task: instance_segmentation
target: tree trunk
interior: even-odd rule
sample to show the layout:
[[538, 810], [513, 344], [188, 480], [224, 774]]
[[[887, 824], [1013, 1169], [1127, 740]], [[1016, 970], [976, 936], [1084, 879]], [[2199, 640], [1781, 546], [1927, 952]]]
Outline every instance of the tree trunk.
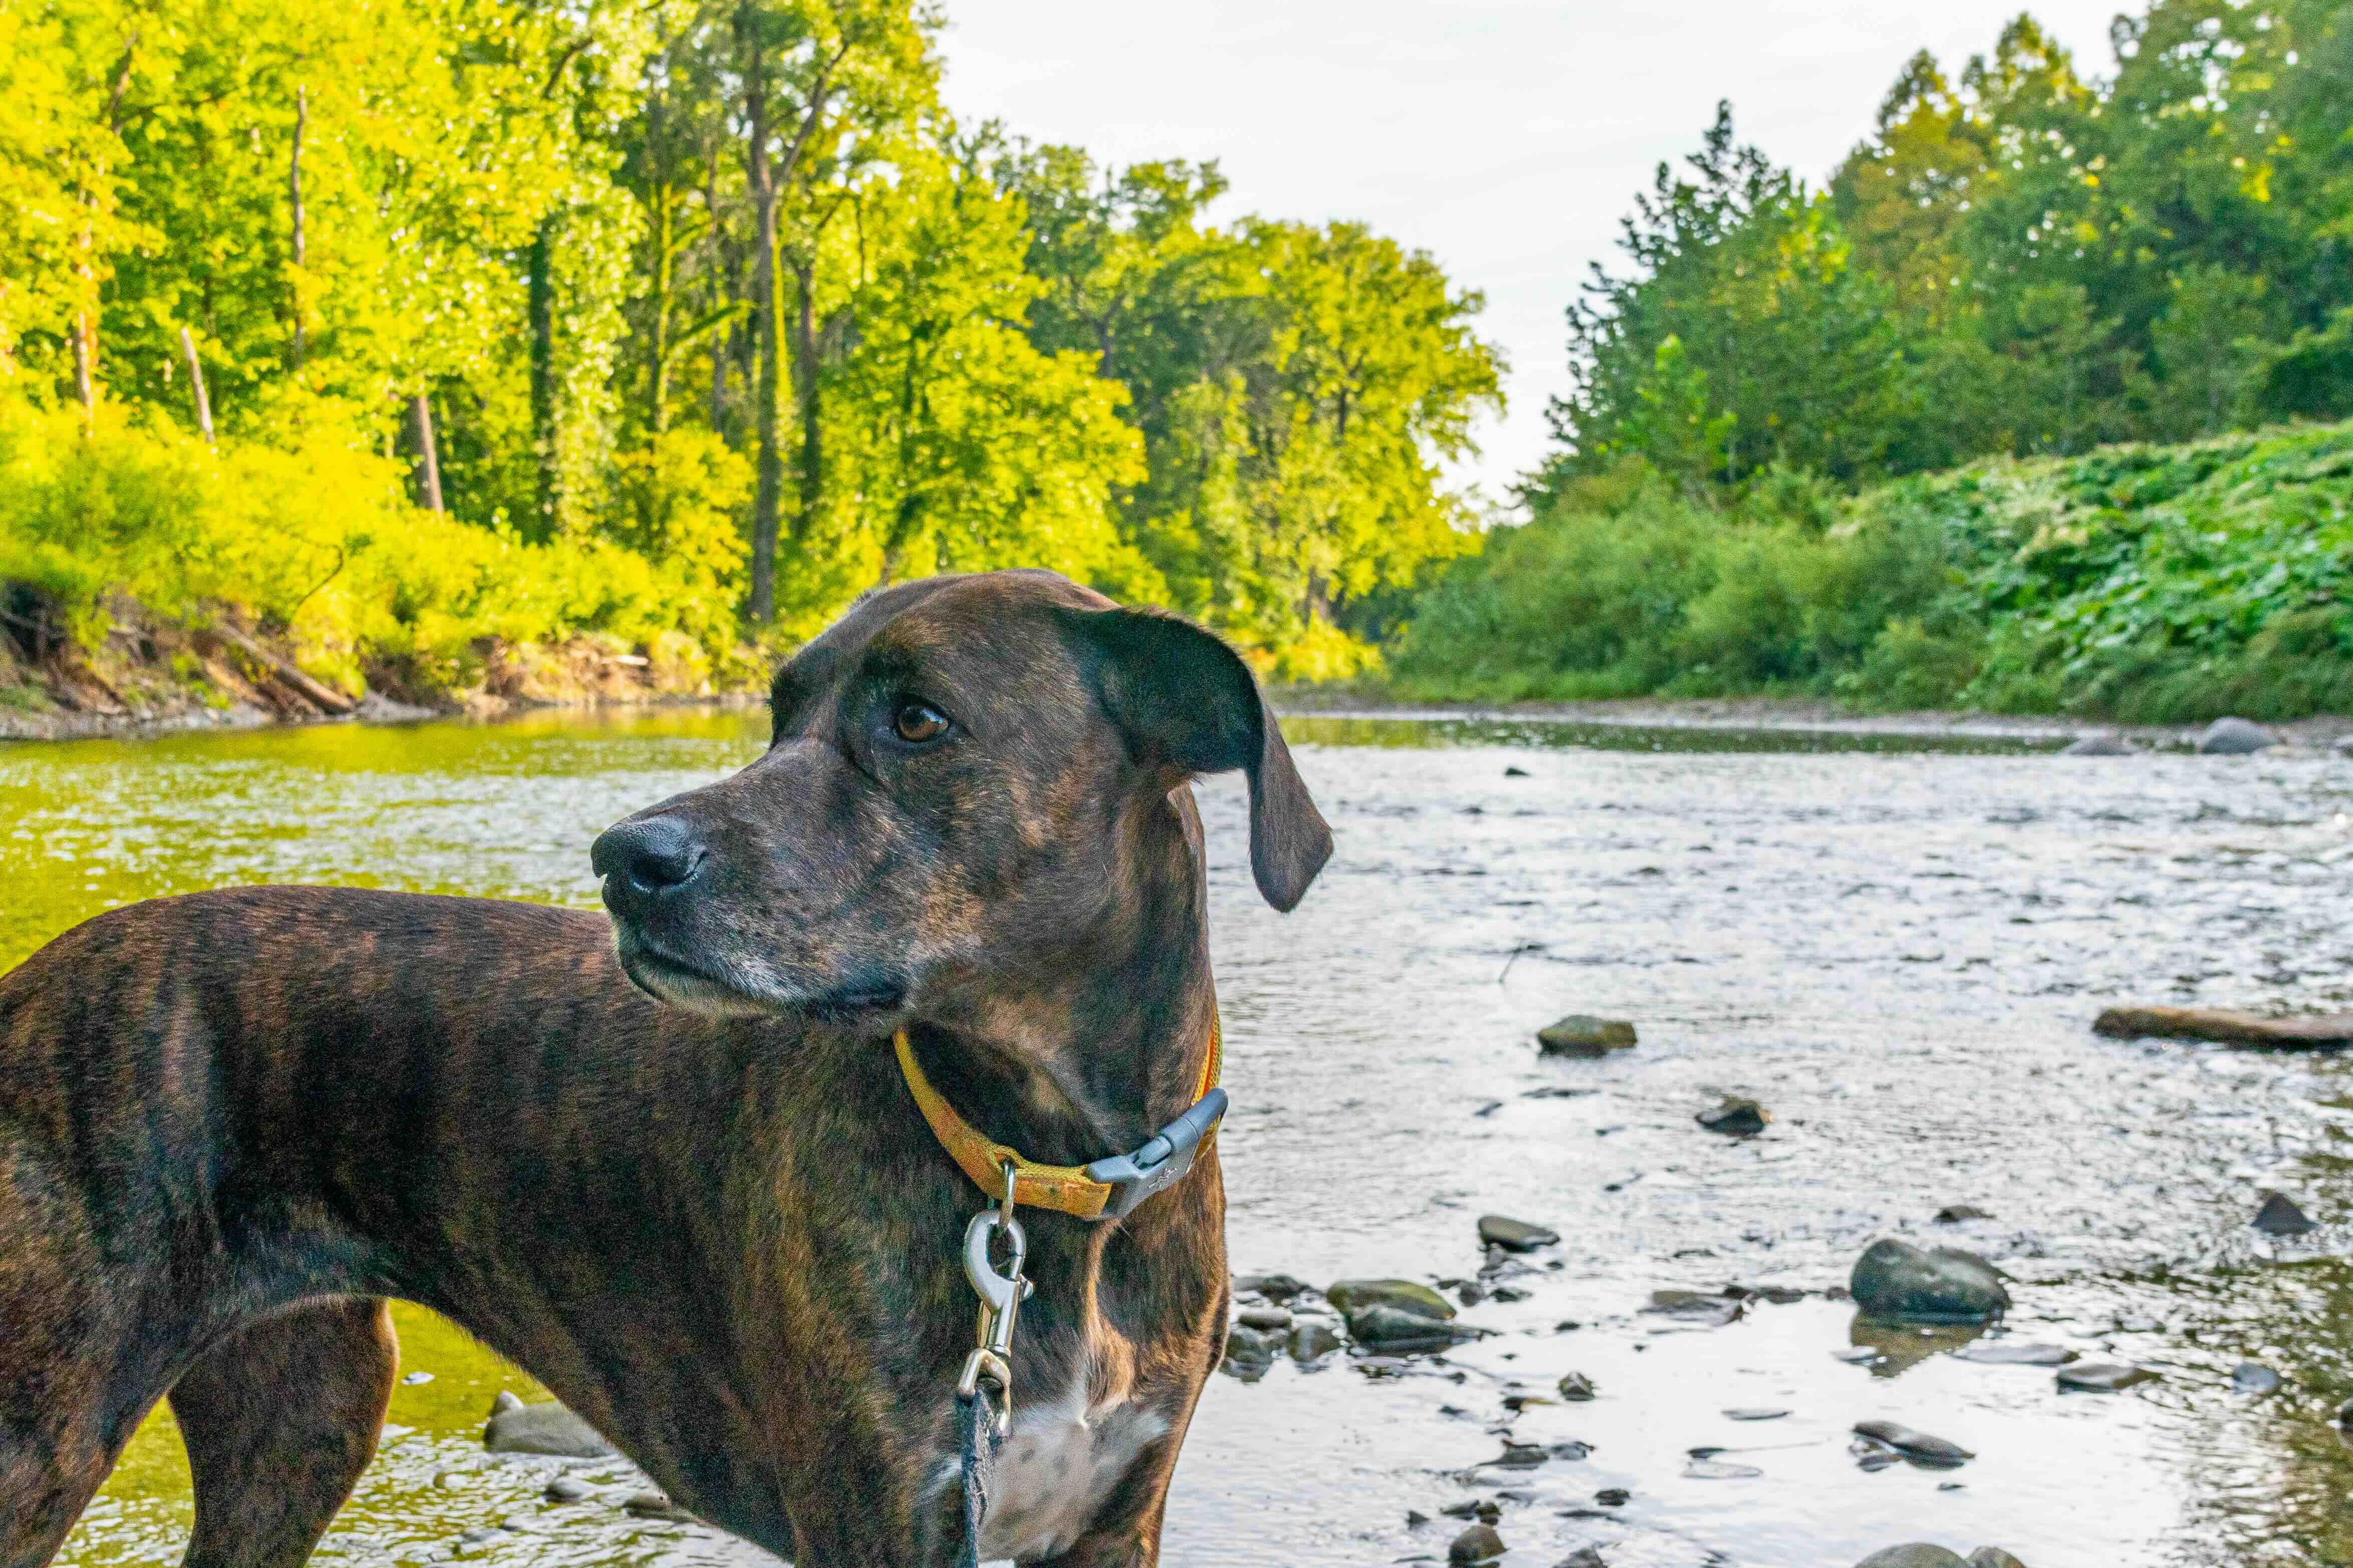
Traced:
[[82, 405], [86, 417], [94, 416], [94, 388], [92, 336], [89, 312], [77, 312], [69, 323], [69, 334], [71, 342], [77, 397]]
[[445, 511], [434, 426], [427, 395], [420, 392], [410, 398], [408, 411], [417, 458], [414, 477], [417, 503], [438, 514]]
[[777, 218], [777, 173], [767, 150], [770, 130], [765, 58], [746, 5], [735, 19], [738, 40], [749, 49], [744, 78], [746, 178], [755, 212], [752, 287], [753, 316], [747, 324], [755, 358], [753, 369], [753, 436], [756, 448], [756, 487], [750, 525], [751, 554], [746, 617], [754, 626], [768, 624], [775, 615], [775, 573], [781, 484], [781, 454], [778, 448], [776, 364], [779, 344], [776, 251]]
[[669, 348], [669, 329], [674, 276], [675, 191], [667, 182], [654, 190], [653, 276], [650, 288], [651, 324], [650, 359], [648, 395], [648, 423], [656, 437], [666, 430], [667, 416], [666, 401]]
[[824, 480], [819, 372], [814, 306], [815, 258], [797, 254], [793, 266], [797, 297], [795, 348], [792, 368], [800, 432], [797, 512], [795, 531], [797, 541], [808, 539], [823, 503]]
[[552, 215], [539, 224], [529, 255], [528, 292], [530, 390], [533, 438], [535, 465], [534, 503], [538, 516], [538, 538], [543, 541], [554, 535], [556, 518], [558, 479], [555, 458], [555, 420], [553, 352], [554, 304], [552, 258], [554, 218]]
[[291, 364], [298, 370], [304, 362], [306, 348], [301, 274], [306, 260], [305, 222], [301, 174], [301, 158], [307, 125], [307, 89], [298, 86], [296, 93], [296, 114], [289, 171], [289, 185], [291, 225], [291, 259], [295, 275], [291, 281], [292, 310]]
[[215, 446], [215, 429], [200, 362], [189, 330], [185, 326], [180, 329], [179, 336], [192, 388], [195, 416], [200, 432], [208, 446]]

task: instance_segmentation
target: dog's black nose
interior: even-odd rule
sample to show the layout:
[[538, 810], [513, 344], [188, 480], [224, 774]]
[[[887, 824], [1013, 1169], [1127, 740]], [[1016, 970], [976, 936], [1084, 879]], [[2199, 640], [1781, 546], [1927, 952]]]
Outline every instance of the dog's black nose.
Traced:
[[592, 868], [606, 880], [608, 893], [651, 895], [673, 889], [691, 880], [708, 858], [705, 847], [685, 824], [671, 816], [657, 816], [622, 822], [600, 835], [592, 847]]

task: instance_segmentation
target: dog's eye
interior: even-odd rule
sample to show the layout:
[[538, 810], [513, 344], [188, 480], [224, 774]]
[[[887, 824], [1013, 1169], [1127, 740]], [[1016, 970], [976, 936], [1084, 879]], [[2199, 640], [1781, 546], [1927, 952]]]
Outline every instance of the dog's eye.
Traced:
[[945, 734], [950, 726], [950, 721], [934, 706], [922, 701], [905, 701], [899, 705], [893, 715], [892, 723], [893, 731], [900, 740], [910, 744], [921, 744], [936, 740]]

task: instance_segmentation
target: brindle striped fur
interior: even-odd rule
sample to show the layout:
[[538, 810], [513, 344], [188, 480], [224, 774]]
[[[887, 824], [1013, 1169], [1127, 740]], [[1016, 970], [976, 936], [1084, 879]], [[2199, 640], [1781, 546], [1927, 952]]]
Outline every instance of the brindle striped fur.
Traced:
[[[630, 818], [598, 853], [621, 858], [651, 821], [702, 846], [695, 877], [651, 895], [608, 878], [616, 920], [531, 906], [357, 890], [262, 887], [152, 901], [72, 930], [0, 981], [0, 1568], [47, 1563], [151, 1405], [170, 1397], [195, 1471], [197, 1520], [185, 1561], [201, 1568], [289, 1568], [305, 1559], [371, 1455], [397, 1360], [383, 1298], [424, 1303], [530, 1370], [701, 1517], [805, 1565], [944, 1563], [956, 1542], [949, 1388], [974, 1328], [958, 1244], [978, 1194], [933, 1142], [895, 1069], [889, 1037], [908, 1026], [934, 1079], [982, 1129], [1048, 1161], [1081, 1160], [1137, 1144], [1189, 1097], [1213, 1006], [1192, 773], [1243, 766], [1252, 778], [1254, 868], [1270, 900], [1295, 903], [1330, 846], [1244, 666], [1212, 637], [1166, 617], [1121, 610], [1050, 574], [1018, 573], [917, 583], [871, 597], [778, 674], [774, 747], [739, 773]], [[1084, 1389], [1164, 1420], [1056, 1564], [1152, 1564], [1167, 1481], [1197, 1395], [1219, 1355], [1228, 1293], [1215, 1153], [1116, 1227], [1029, 1213], [1035, 1297], [1021, 1313], [1015, 1394]], [[957, 727], [930, 749], [892, 746], [881, 728], [909, 695], [937, 705]]]

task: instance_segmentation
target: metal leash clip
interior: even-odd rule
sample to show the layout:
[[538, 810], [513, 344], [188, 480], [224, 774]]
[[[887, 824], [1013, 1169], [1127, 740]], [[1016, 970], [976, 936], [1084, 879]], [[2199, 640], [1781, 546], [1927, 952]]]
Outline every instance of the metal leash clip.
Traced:
[[[1010, 1431], [1012, 1413], [1010, 1352], [1019, 1305], [1034, 1289], [1022, 1276], [1026, 1257], [1026, 1235], [1013, 1213], [1016, 1203], [1017, 1167], [1006, 1161], [1002, 1166], [1006, 1187], [1000, 1200], [973, 1217], [967, 1226], [965, 1242], [965, 1271], [980, 1302], [976, 1346], [965, 1363], [957, 1384], [958, 1396], [971, 1400], [983, 1380], [994, 1386], [999, 1404], [996, 1428], [1000, 1438]], [[1001, 1231], [1008, 1252], [1008, 1270], [1000, 1275], [991, 1258], [992, 1241]]]

